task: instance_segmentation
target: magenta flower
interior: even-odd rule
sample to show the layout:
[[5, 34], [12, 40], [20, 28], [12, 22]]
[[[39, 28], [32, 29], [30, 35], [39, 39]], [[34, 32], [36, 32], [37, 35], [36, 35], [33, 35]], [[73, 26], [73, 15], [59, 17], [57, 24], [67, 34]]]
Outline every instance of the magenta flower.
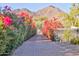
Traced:
[[6, 16], [4, 19], [4, 25], [7, 26], [11, 25], [12, 23], [12, 19], [10, 17]]

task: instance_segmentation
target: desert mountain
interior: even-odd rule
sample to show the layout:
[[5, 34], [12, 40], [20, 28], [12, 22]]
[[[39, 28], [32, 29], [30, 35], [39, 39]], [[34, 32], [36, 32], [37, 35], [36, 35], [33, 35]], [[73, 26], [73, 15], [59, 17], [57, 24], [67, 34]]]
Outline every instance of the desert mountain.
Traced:
[[64, 11], [60, 10], [60, 9], [55, 7], [51, 5], [47, 7], [39, 10], [36, 12], [37, 16], [45, 16], [49, 18], [54, 17], [52, 16], [57, 16], [62, 13], [66, 13]]

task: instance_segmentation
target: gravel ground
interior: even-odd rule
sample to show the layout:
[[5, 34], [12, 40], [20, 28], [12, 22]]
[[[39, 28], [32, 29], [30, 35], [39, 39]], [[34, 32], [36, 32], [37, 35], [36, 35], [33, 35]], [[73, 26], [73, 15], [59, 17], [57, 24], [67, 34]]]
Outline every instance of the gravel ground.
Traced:
[[77, 45], [72, 45], [68, 43], [65, 43], [53, 42], [50, 40], [49, 40], [45, 37], [41, 35], [37, 35], [33, 37], [32, 38], [25, 42], [19, 47], [16, 49], [12, 55], [13, 56], [72, 56], [79, 55], [79, 46]]

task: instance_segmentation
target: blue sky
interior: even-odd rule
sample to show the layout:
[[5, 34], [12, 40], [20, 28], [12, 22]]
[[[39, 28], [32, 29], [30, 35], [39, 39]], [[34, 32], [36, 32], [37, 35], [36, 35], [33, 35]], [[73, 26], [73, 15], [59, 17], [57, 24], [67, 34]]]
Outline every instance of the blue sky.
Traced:
[[0, 7], [2, 7], [6, 5], [10, 6], [14, 9], [22, 8], [26, 8], [30, 10], [35, 12], [36, 11], [40, 9], [44, 8], [50, 5], [52, 5], [63, 10], [64, 11], [68, 13], [71, 6], [71, 4], [69, 3], [0, 3]]

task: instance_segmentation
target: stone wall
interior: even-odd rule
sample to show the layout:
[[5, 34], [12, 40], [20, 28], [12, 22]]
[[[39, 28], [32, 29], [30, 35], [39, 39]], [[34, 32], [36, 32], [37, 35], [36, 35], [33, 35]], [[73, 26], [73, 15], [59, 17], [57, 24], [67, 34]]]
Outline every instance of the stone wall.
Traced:
[[[74, 38], [74, 37], [79, 37], [79, 28], [60, 28], [58, 29], [54, 32], [56, 36], [58, 36], [59, 39], [60, 39], [61, 42], [67, 42], [70, 41], [72, 38]], [[69, 34], [65, 35], [69, 37], [69, 39], [65, 39], [65, 37], [64, 38], [65, 34], [64, 33], [67, 33], [65, 31], [70, 31]], [[68, 36], [69, 35], [69, 36]]]

